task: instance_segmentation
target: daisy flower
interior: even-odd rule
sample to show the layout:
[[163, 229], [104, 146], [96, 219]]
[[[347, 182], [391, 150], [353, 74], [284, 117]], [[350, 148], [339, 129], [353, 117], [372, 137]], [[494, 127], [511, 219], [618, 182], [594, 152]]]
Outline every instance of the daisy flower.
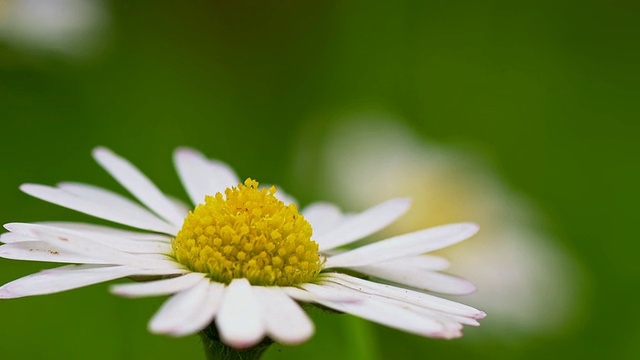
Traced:
[[105, 189], [81, 183], [61, 183], [55, 187], [31, 184], [22, 185], [20, 190], [40, 199], [103, 219], [145, 231], [136, 231], [91, 224], [67, 222], [11, 223], [4, 225], [9, 232], [1, 235], [0, 258], [64, 263], [68, 265], [35, 273], [0, 287], [0, 299], [55, 293], [125, 277], [133, 277], [141, 282], [112, 285], [111, 292], [126, 297], [171, 295], [151, 319], [148, 329], [153, 333], [180, 336], [196, 333], [210, 326], [215, 328], [222, 342], [237, 349], [252, 347], [268, 337], [281, 344], [296, 344], [307, 340], [314, 333], [314, 326], [299, 303], [307, 302], [351, 314], [404, 331], [429, 337], [452, 338], [460, 336], [462, 325], [476, 325], [486, 315], [477, 309], [428, 294], [421, 290], [452, 294], [465, 294], [474, 291], [474, 286], [465, 280], [438, 272], [450, 264], [441, 257], [422, 254], [462, 241], [478, 231], [476, 224], [464, 223], [441, 226], [393, 237], [353, 249], [344, 246], [379, 231], [401, 216], [409, 207], [408, 199], [392, 199], [357, 214], [345, 214], [330, 203], [313, 203], [299, 212], [294, 199], [272, 187], [262, 187], [252, 178], [241, 183], [233, 170], [222, 162], [208, 159], [192, 149], [180, 148], [173, 154], [177, 172], [195, 208], [189, 207], [162, 192], [132, 164], [105, 148], [98, 148], [92, 153], [97, 162], [137, 199], [139, 203]]

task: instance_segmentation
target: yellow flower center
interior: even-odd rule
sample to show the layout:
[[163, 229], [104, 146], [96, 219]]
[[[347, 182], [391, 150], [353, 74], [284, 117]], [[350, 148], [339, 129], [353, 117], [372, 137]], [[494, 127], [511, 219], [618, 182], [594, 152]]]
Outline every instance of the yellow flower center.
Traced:
[[252, 285], [264, 285], [293, 286], [311, 281], [320, 272], [322, 263], [318, 250], [318, 244], [311, 240], [312, 228], [294, 204], [286, 205], [274, 196], [277, 190], [275, 187], [259, 189], [256, 181], [248, 179], [242, 184], [225, 190], [225, 195], [218, 193], [214, 196], [207, 196], [204, 203], [197, 206], [186, 218], [182, 228], [172, 242], [172, 247], [177, 260], [192, 271], [204, 273], [216, 281], [229, 284], [233, 278], [247, 278]]

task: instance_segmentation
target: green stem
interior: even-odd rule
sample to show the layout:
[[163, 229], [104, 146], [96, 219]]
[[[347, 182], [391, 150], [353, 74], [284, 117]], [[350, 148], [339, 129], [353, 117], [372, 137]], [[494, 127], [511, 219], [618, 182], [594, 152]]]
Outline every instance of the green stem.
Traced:
[[203, 344], [206, 357], [207, 360], [259, 360], [273, 342], [269, 339], [266, 339], [253, 347], [246, 349], [237, 349], [227, 346], [220, 339], [214, 323], [200, 333]]

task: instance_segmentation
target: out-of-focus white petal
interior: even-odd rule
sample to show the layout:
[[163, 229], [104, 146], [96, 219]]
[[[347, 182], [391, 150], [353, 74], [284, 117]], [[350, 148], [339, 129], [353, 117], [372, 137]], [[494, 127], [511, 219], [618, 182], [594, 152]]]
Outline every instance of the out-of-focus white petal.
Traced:
[[401, 258], [378, 263], [370, 266], [373, 266], [387, 268], [410, 268], [431, 271], [439, 271], [448, 269], [451, 265], [450, 261], [442, 257], [428, 254], [406, 257]]
[[419, 254], [443, 248], [464, 240], [468, 238], [477, 232], [479, 228], [476, 224], [468, 223], [461, 223], [441, 226], [394, 237], [368, 245], [327, 258], [325, 268], [363, 266]]
[[126, 297], [141, 297], [167, 295], [180, 292], [192, 287], [205, 277], [205, 274], [199, 273], [189, 273], [178, 277], [153, 281], [139, 283], [121, 284], [113, 285], [110, 289], [112, 293]]
[[[293, 205], [299, 206], [299, 205], [296, 199], [292, 196], [286, 192], [282, 190], [282, 188], [276, 185], [277, 191], [274, 195], [277, 199], [281, 201], [286, 205], [295, 204]], [[266, 188], [270, 188], [272, 186], [267, 185], [263, 186]], [[259, 187], [263, 187], [262, 185]]]
[[174, 234], [180, 229], [175, 226], [167, 223], [137, 204], [130, 204], [131, 206], [116, 208], [101, 203], [99, 199], [83, 198], [64, 190], [43, 185], [33, 184], [23, 184], [20, 188], [23, 192], [40, 199], [49, 202], [74, 210], [107, 220], [141, 229], [156, 231], [169, 234]]
[[389, 225], [403, 214], [410, 206], [410, 199], [392, 199], [371, 208], [360, 213], [349, 217], [331, 231], [329, 231], [313, 239], [319, 244], [319, 251], [329, 250], [352, 242], [363, 238], [376, 232]]
[[313, 230], [313, 238], [321, 237], [324, 234], [336, 228], [343, 221], [344, 217], [342, 213], [338, 207], [332, 204], [323, 202], [317, 202], [307, 206], [302, 212], [305, 218], [310, 224]]
[[252, 288], [259, 299], [263, 307], [266, 330], [268, 335], [277, 342], [284, 344], [298, 344], [305, 341], [313, 335], [314, 329], [313, 323], [299, 305], [294, 301], [279, 287], [266, 287], [256, 286]]
[[172, 202], [144, 174], [127, 160], [117, 155], [108, 149], [100, 147], [93, 150], [94, 159], [125, 188], [139, 200], [155, 213], [177, 227], [181, 227], [184, 218], [182, 213], [178, 211]]
[[225, 189], [239, 184], [239, 179], [233, 170], [227, 165], [219, 161], [208, 159], [199, 152], [189, 148], [178, 148], [174, 154], [174, 163], [181, 180], [194, 206], [204, 202], [205, 196], [209, 195], [213, 196], [218, 192], [224, 193]]
[[255, 294], [248, 280], [244, 279], [234, 279], [227, 288], [218, 315], [215, 320], [222, 340], [227, 344], [236, 348], [246, 348], [256, 344], [264, 337], [266, 329], [265, 330], [264, 316], [259, 298]]

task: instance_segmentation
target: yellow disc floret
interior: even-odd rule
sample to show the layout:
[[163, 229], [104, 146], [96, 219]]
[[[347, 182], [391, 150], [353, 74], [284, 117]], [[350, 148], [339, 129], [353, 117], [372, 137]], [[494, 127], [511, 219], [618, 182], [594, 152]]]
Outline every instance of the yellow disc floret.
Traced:
[[215, 281], [229, 284], [233, 278], [247, 278], [252, 285], [264, 285], [292, 286], [311, 281], [319, 273], [322, 264], [318, 250], [318, 244], [311, 240], [312, 230], [310, 225], [298, 211], [295, 204], [286, 205], [275, 197], [276, 188], [258, 188], [258, 182], [248, 178], [243, 184], [225, 190], [225, 195], [218, 193], [214, 196], [207, 196], [204, 203], [197, 206], [186, 218], [182, 228], [172, 242], [173, 250], [177, 260], [193, 271], [205, 273]]

